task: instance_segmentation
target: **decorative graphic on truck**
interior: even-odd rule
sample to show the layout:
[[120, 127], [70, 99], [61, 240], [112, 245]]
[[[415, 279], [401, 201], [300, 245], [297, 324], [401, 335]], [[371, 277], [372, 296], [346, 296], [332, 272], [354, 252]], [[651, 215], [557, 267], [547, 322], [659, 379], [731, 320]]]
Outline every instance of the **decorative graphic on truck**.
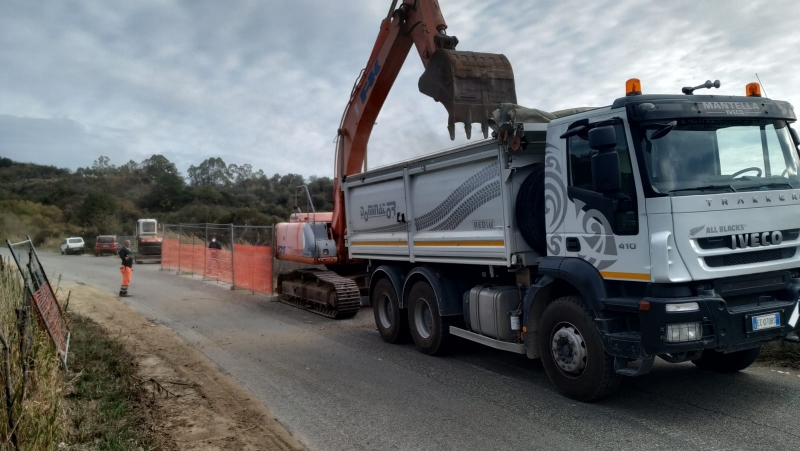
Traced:
[[432, 231], [450, 230], [454, 230], [471, 214], [481, 206], [493, 199], [501, 196], [501, 185], [499, 180], [495, 180], [480, 189], [469, 197], [456, 208], [454, 212], [438, 225], [431, 229]]
[[[500, 166], [498, 161], [493, 161], [471, 176], [461, 184], [442, 202], [430, 211], [416, 218], [414, 222], [417, 230], [454, 230], [481, 206], [501, 195]], [[391, 233], [408, 231], [408, 225], [404, 222], [390, 225], [366, 229], [355, 229], [360, 233]], [[379, 205], [371, 205], [366, 208], [361, 207], [361, 217], [366, 221], [371, 217], [380, 216], [381, 209]]]
[[[497, 180], [498, 186], [498, 190], [497, 195], [499, 195], [499, 183], [500, 169], [498, 161], [495, 161], [480, 170], [469, 178], [458, 187], [441, 203], [429, 212], [422, 215], [416, 219], [415, 224], [417, 230], [425, 230], [435, 225], [441, 221], [456, 208], [461, 201], [485, 184], [493, 179]], [[471, 210], [470, 213], [480, 206], [497, 196], [488, 197], [484, 196], [480, 198], [481, 203]], [[460, 213], [461, 219], [455, 225], [457, 226], [466, 216]], [[438, 228], [434, 230], [452, 230], [447, 228]], [[456, 221], [447, 221], [451, 224]]]
[[545, 217], [546, 231], [548, 235], [547, 245], [548, 255], [560, 255], [562, 242], [562, 235], [559, 230], [566, 218], [568, 209], [574, 207], [575, 217], [582, 230], [578, 238], [582, 243], [579, 257], [585, 260], [600, 270], [610, 267], [618, 260], [616, 240], [608, 220], [599, 210], [587, 208], [585, 203], [577, 199], [572, 202], [567, 198], [567, 189], [563, 179], [559, 160], [554, 150], [559, 150], [555, 146], [548, 144], [545, 157]]
[[[580, 240], [587, 245], [588, 251], [579, 253], [578, 256], [594, 266], [600, 271], [604, 270], [614, 264], [617, 260], [617, 247], [615, 238], [610, 223], [604, 215], [595, 209], [586, 208], [586, 203], [576, 199], [574, 202], [577, 214], [577, 218], [585, 235], [579, 236]], [[581, 246], [582, 251], [585, 248]]]
[[546, 148], [545, 161], [545, 179], [544, 186], [545, 208], [545, 217], [546, 233], [550, 236], [546, 243], [549, 255], [559, 255], [561, 251], [561, 242], [562, 238], [557, 232], [565, 220], [566, 214], [567, 199], [566, 194], [566, 186], [561, 175], [561, 168], [559, 159], [555, 151], [559, 151], [557, 147], [548, 143]]

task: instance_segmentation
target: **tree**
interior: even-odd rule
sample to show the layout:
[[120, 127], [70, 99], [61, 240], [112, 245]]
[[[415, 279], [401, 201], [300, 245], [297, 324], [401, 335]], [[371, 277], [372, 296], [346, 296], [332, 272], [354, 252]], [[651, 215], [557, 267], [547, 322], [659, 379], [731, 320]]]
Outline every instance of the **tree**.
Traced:
[[165, 212], [169, 212], [178, 210], [189, 202], [189, 196], [187, 192], [184, 179], [178, 175], [169, 173], [163, 173], [158, 178], [148, 194], [141, 199], [140, 204], [142, 207], [152, 211]]
[[170, 162], [167, 158], [160, 154], [156, 154], [142, 161], [141, 165], [147, 180], [151, 183], [153, 183], [160, 179], [162, 175], [166, 174], [180, 177], [180, 173], [174, 163]]
[[229, 167], [229, 171], [232, 175], [236, 184], [243, 184], [248, 181], [250, 181], [253, 177], [252, 165], [246, 164], [239, 166], [232, 164]]
[[96, 217], [104, 215], [115, 215], [117, 208], [117, 203], [115, 197], [107, 193], [98, 191], [92, 191], [85, 197], [78, 214], [79, 218], [84, 225], [89, 225]]
[[120, 222], [115, 215], [104, 211], [99, 211], [97, 214], [90, 218], [86, 225], [88, 233], [98, 235], [114, 235], [122, 233], [122, 227]]
[[119, 167], [119, 169], [121, 176], [132, 176], [137, 173], [140, 169], [140, 164], [132, 160]]
[[93, 163], [92, 168], [92, 172], [97, 176], [106, 176], [111, 174], [115, 168], [114, 165], [110, 164], [110, 159], [106, 156], [99, 156]]
[[189, 180], [192, 186], [228, 187], [231, 183], [231, 171], [224, 161], [220, 157], [210, 158], [205, 160], [197, 166], [191, 166], [188, 171]]

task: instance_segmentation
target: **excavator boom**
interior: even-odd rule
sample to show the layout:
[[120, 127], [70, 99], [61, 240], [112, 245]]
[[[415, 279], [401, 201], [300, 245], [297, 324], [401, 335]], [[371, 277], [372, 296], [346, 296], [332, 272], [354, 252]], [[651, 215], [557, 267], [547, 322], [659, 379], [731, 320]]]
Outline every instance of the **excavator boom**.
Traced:
[[[426, 69], [417, 83], [419, 90], [444, 106], [448, 114], [447, 126], [451, 139], [455, 139], [455, 123], [463, 123], [469, 140], [473, 123], [479, 123], [484, 136], [488, 138], [488, 121], [492, 112], [503, 103], [516, 103], [513, 71], [505, 55], [457, 51], [458, 38], [446, 34], [447, 27], [437, 0], [393, 0], [387, 16], [382, 20], [379, 33], [365, 67], [360, 73], [343, 114], [337, 138], [334, 186], [334, 207], [330, 222], [301, 221], [279, 224], [276, 228], [276, 258], [319, 265], [344, 265], [358, 263], [349, 260], [345, 244], [346, 224], [344, 196], [341, 184], [349, 177], [363, 172], [367, 151], [367, 144], [378, 115], [412, 47], [416, 49]], [[328, 316], [344, 317], [336, 312], [337, 295], [333, 285], [345, 286], [342, 280], [335, 281], [331, 272], [326, 273], [326, 283], [320, 279], [311, 282], [312, 274], [295, 272], [279, 279], [291, 293], [277, 290], [294, 305], [302, 304], [305, 298], [309, 309], [318, 312], [323, 303]], [[327, 286], [326, 290], [302, 289], [310, 283]], [[316, 292], [326, 292], [325, 296], [312, 296]]]

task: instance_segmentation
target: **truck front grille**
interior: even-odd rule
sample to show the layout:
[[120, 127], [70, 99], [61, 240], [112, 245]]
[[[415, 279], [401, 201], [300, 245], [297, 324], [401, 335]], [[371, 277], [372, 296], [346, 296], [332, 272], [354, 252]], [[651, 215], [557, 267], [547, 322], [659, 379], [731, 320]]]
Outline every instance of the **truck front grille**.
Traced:
[[708, 267], [720, 267], [733, 266], [773, 261], [787, 259], [794, 257], [796, 253], [796, 247], [787, 247], [789, 248], [773, 249], [756, 251], [715, 256], [705, 257], [705, 262]]
[[[732, 239], [731, 235], [723, 235], [725, 236], [720, 236], [700, 238], [697, 239], [697, 245], [702, 249], [706, 250], [724, 248], [731, 248], [732, 243]], [[793, 241], [800, 238], [800, 229], [789, 229], [781, 231], [783, 237], [783, 241]]]

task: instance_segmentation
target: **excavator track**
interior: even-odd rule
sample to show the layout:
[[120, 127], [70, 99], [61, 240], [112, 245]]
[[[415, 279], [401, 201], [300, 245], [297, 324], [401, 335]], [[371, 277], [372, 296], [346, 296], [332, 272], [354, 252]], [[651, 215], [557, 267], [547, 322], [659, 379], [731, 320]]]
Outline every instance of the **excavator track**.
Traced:
[[332, 271], [315, 269], [310, 269], [297, 270], [287, 274], [281, 274], [278, 279], [279, 301], [332, 319], [345, 319], [354, 317], [358, 313], [361, 304], [359, 287], [354, 281], [343, 277]]

